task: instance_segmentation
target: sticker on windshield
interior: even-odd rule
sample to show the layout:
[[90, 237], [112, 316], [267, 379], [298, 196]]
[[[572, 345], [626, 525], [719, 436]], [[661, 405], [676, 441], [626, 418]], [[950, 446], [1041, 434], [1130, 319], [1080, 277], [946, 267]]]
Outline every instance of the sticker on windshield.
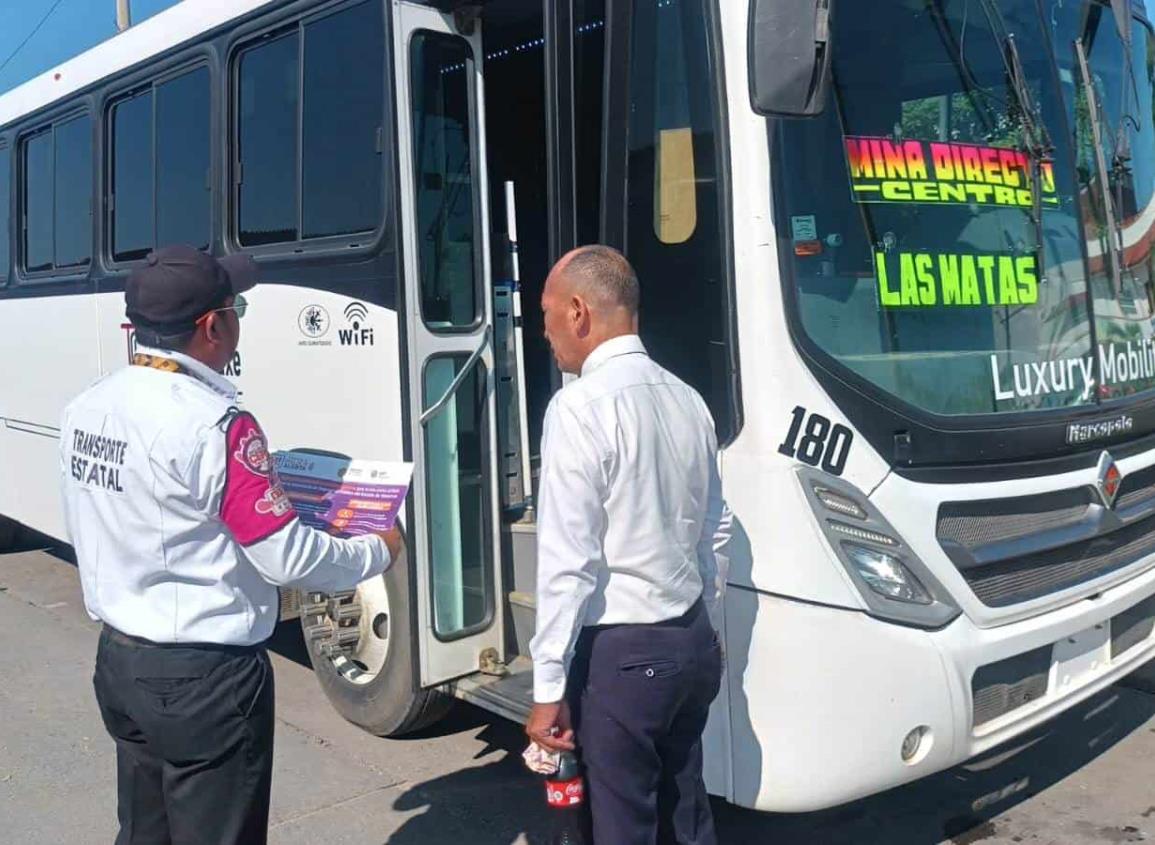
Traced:
[[[885, 137], [846, 136], [844, 140], [853, 198], [858, 203], [976, 204], [1032, 208], [1030, 160], [1023, 151], [1008, 148], [907, 139], [898, 141]], [[1049, 161], [1040, 164], [1041, 201], [1044, 206], [1058, 206], [1053, 167]]]
[[961, 253], [901, 252], [877, 251], [874, 256], [880, 308], [901, 308], [943, 306], [951, 307], [1033, 305], [1038, 301], [1037, 261], [1035, 256]]
[[791, 217], [792, 238], [795, 243], [802, 242], [818, 241], [816, 219], [815, 215], [797, 215]]

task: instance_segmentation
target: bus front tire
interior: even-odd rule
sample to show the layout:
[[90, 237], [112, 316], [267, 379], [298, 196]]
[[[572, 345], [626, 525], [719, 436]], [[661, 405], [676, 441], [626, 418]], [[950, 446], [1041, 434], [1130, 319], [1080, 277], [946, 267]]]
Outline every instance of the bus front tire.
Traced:
[[[358, 588], [357, 597], [362, 609], [362, 638], [371, 637], [374, 627], [387, 626], [387, 641], [383, 659], [378, 665], [350, 664], [349, 658], [335, 660], [320, 653], [309, 637], [309, 629], [318, 620], [302, 611], [301, 622], [310, 659], [322, 690], [341, 716], [372, 734], [387, 737], [412, 733], [441, 719], [453, 705], [452, 697], [437, 690], [421, 689], [415, 650], [416, 620], [412, 618], [409, 556], [403, 553], [380, 579], [372, 579]], [[367, 658], [380, 657], [371, 648], [364, 651]]]

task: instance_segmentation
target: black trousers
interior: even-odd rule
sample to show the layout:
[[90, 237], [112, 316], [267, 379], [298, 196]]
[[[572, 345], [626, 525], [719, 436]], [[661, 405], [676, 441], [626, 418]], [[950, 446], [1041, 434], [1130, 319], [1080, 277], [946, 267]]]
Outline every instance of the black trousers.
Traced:
[[717, 845], [712, 816], [702, 776], [702, 736], [711, 703], [719, 691], [722, 669], [721, 649], [701, 601], [682, 617], [657, 624], [586, 627], [579, 638], [569, 680], [570, 704], [586, 774], [595, 845]]
[[119, 834], [115, 845], [262, 845], [266, 843], [272, 766], [274, 726], [274, 686], [272, 668], [263, 647], [159, 645], [126, 636], [106, 626], [100, 637], [93, 683], [105, 726], [117, 745]]

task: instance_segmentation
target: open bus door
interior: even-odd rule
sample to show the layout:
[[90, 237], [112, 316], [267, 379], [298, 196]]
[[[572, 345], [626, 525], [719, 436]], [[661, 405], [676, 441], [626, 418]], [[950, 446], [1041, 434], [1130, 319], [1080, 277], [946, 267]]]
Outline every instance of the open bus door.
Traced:
[[476, 24], [468, 34], [458, 29], [454, 17], [427, 6], [397, 1], [394, 20], [404, 282], [404, 315], [408, 363], [409, 434], [416, 471], [413, 485], [410, 548], [414, 558], [421, 686], [432, 686], [473, 672], [504, 657], [498, 482], [493, 335], [493, 295], [490, 271], [483, 121], [481, 36]]

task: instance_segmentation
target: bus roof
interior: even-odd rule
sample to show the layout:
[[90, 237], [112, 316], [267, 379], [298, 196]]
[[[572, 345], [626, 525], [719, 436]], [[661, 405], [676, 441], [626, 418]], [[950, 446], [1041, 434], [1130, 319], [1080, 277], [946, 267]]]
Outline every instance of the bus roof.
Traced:
[[238, 17], [277, 0], [184, 0], [0, 96], [0, 127], [82, 90], [117, 72], [133, 67]]

